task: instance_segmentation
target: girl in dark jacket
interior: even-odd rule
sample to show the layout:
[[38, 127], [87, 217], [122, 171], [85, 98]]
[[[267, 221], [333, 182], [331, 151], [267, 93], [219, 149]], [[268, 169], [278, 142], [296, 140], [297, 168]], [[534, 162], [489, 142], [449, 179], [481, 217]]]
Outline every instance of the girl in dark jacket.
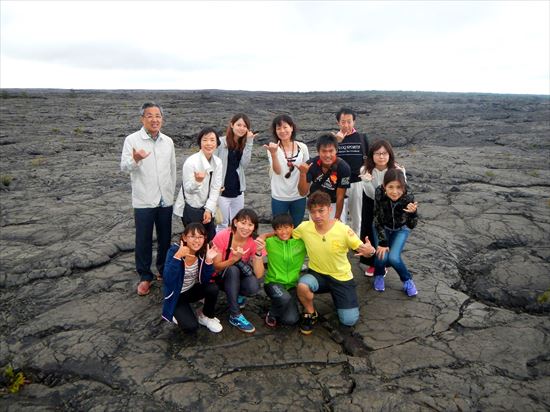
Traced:
[[[199, 324], [205, 326], [212, 332], [217, 333], [222, 330], [221, 322], [213, 315], [219, 290], [217, 284], [209, 281], [214, 271], [213, 261], [218, 252], [215, 246], [210, 248], [206, 241], [207, 233], [205, 227], [200, 223], [191, 223], [186, 226], [181, 236], [179, 245], [175, 244], [171, 246], [167, 254], [163, 275], [163, 285], [164, 299], [162, 316], [165, 320], [175, 323], [186, 333], [192, 333], [197, 331]], [[202, 310], [198, 310], [196, 314], [190, 304], [204, 298], [204, 305]]]
[[383, 184], [375, 190], [374, 225], [378, 238], [378, 245], [376, 250], [374, 280], [374, 289], [381, 292], [385, 290], [384, 279], [386, 266], [391, 266], [397, 271], [403, 284], [403, 290], [410, 297], [417, 295], [417, 289], [407, 268], [402, 259], [401, 254], [410, 232], [417, 224], [417, 204], [414, 200], [414, 196], [409, 193], [403, 172], [398, 169], [389, 169], [384, 176]]

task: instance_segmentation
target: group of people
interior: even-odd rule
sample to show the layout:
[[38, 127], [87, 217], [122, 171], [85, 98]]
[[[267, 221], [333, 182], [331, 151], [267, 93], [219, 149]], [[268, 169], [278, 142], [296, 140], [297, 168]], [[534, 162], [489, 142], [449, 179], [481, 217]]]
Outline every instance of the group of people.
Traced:
[[[222, 331], [222, 325], [215, 312], [219, 290], [225, 291], [231, 325], [246, 333], [255, 332], [255, 326], [241, 313], [247, 297], [258, 293], [262, 278], [266, 295], [272, 300], [265, 318], [266, 327], [300, 323], [300, 331], [306, 335], [311, 333], [318, 317], [314, 302], [315, 294], [330, 293], [341, 325], [354, 326], [359, 318], [359, 302], [347, 251], [354, 250], [365, 268], [365, 276], [374, 276], [373, 288], [381, 293], [385, 289], [384, 280], [389, 265], [395, 269], [403, 283], [403, 291], [410, 297], [417, 295], [416, 287], [401, 255], [407, 238], [417, 221], [417, 204], [407, 186], [404, 168], [396, 163], [390, 143], [384, 140], [371, 142], [355, 129], [356, 113], [350, 108], [341, 108], [336, 115], [338, 132], [322, 134], [316, 141], [317, 156], [310, 158], [308, 146], [296, 140], [297, 126], [289, 115], [276, 116], [271, 125], [272, 141], [264, 146], [268, 155], [271, 190], [272, 232], [258, 235], [259, 220], [255, 211], [245, 207], [246, 169], [251, 160], [255, 134], [247, 114], [237, 113], [229, 122], [225, 136], [220, 137], [214, 128], [203, 128], [197, 137], [198, 152], [188, 156], [183, 165], [182, 180], [175, 203], [176, 167], [174, 144], [171, 138], [162, 133], [163, 111], [157, 103], [147, 102], [141, 108], [142, 128], [125, 139], [121, 160], [121, 169], [130, 173], [136, 233], [135, 262], [140, 280], [137, 287], [138, 296], [148, 295], [153, 279], [163, 280], [164, 301], [162, 311], [163, 318], [178, 325], [184, 332], [195, 332], [201, 324], [216, 333]], [[184, 228], [177, 244], [170, 246], [173, 213], [181, 218]], [[157, 236], [156, 275], [151, 271], [153, 228]], [[203, 301], [202, 307], [194, 311], [192, 303]], [[310, 217], [304, 221], [306, 208]], [[304, 271], [306, 255], [309, 263]], [[300, 316], [299, 302], [303, 309]]]

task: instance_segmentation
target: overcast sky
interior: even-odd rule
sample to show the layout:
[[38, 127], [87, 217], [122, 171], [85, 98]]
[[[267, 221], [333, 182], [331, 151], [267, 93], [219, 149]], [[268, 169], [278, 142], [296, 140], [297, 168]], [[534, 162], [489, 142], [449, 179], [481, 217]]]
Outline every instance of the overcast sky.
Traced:
[[204, 1], [200, 2], [108, 1], [1, 1], [0, 87], [5, 88], [153, 89], [212, 89], [290, 91], [369, 90], [396, 90], [550, 94], [550, 1], [471, 1], [387, 2], [301, 1]]

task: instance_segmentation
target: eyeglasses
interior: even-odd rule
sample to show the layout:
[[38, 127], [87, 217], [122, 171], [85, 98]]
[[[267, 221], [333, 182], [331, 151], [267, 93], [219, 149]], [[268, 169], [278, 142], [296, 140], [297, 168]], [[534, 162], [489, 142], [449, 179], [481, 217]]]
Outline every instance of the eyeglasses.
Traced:
[[158, 120], [163, 118], [162, 117], [161, 115], [154, 115], [156, 116], [150, 115], [147, 115], [143, 116], [145, 119], [150, 120], [154, 119]]
[[201, 235], [190, 235], [192, 236], [187, 236], [187, 238], [195, 240], [201, 240], [205, 238], [205, 236]]
[[377, 156], [386, 157], [384, 156], [389, 156], [389, 153], [387, 152], [376, 152], [374, 153], [373, 154], [373, 155]]
[[286, 178], [290, 178], [291, 174], [294, 169], [295, 168], [293, 163], [289, 161], [287, 163], [288, 168], [289, 166], [289, 171], [283, 176]]

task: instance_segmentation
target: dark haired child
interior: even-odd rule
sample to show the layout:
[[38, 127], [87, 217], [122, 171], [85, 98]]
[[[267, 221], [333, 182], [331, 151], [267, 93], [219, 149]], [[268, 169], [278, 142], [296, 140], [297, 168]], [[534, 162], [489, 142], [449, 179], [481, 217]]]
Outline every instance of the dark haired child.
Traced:
[[[163, 286], [164, 298], [162, 316], [165, 320], [175, 323], [186, 333], [195, 333], [199, 324], [205, 326], [212, 332], [217, 333], [222, 330], [221, 322], [213, 316], [218, 294], [218, 287], [215, 283], [211, 283], [210, 279], [214, 271], [213, 260], [218, 253], [215, 247], [210, 248], [206, 242], [207, 232], [203, 225], [199, 223], [190, 223], [185, 228], [181, 236], [179, 244], [175, 244], [170, 247], [167, 253], [163, 274], [164, 281]], [[203, 309], [195, 313], [190, 304], [204, 299]]]
[[294, 239], [291, 234], [294, 228], [292, 215], [287, 214], [280, 214], [273, 217], [272, 224], [275, 236], [267, 238], [265, 246], [267, 253], [267, 270], [264, 282], [264, 289], [267, 295], [271, 300], [271, 306], [265, 318], [265, 324], [269, 327], [274, 327], [278, 324], [292, 325], [298, 322], [300, 318], [296, 295], [296, 288], [306, 252], [304, 242], [300, 239]]
[[403, 291], [410, 297], [417, 295], [417, 290], [411, 275], [402, 259], [401, 254], [411, 230], [416, 226], [418, 218], [417, 213], [417, 202], [414, 201], [414, 197], [408, 190], [403, 172], [398, 169], [389, 169], [384, 176], [383, 184], [377, 188], [375, 193], [374, 226], [379, 239], [374, 264], [374, 289], [380, 292], [385, 291], [384, 276], [386, 267], [391, 266], [396, 270], [403, 284]]

